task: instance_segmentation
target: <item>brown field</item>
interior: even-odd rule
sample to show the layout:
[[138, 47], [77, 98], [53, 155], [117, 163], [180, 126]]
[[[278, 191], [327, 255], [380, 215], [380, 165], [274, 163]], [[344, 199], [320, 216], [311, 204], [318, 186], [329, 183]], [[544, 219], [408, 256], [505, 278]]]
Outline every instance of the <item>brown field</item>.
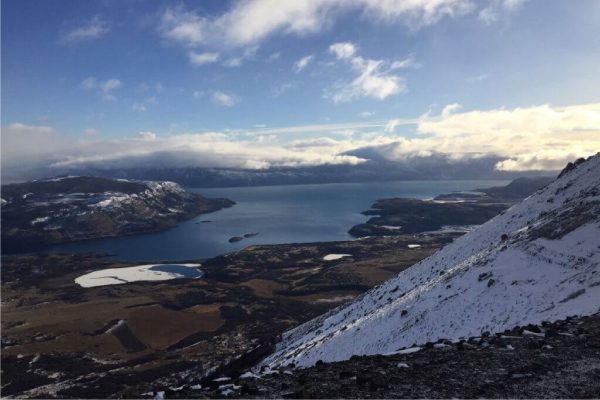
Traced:
[[287, 289], [287, 285], [283, 285], [279, 283], [272, 280], [258, 279], [252, 279], [241, 283], [241, 285], [246, 286], [251, 288], [256, 296], [261, 297], [268, 298], [272, 298], [274, 295], [276, 293]]
[[220, 319], [219, 315], [211, 315], [211, 313], [201, 313], [169, 310], [159, 305], [152, 305], [154, 306], [142, 307], [133, 309], [128, 315], [127, 322], [133, 333], [145, 344], [149, 347], [156, 350], [163, 350], [185, 338], [186, 337], [198, 332], [213, 332], [223, 325], [224, 321]]

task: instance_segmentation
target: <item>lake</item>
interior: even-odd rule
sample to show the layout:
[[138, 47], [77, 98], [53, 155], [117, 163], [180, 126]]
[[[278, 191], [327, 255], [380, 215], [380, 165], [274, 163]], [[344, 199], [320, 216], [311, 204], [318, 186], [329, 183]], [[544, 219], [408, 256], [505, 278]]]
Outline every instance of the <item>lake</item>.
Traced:
[[[196, 192], [208, 197], [224, 197], [236, 201], [236, 206], [209, 214], [205, 214], [179, 224], [174, 228], [164, 232], [123, 237], [102, 239], [52, 246], [49, 252], [91, 252], [110, 253], [113, 258], [128, 261], [168, 261], [201, 259], [239, 250], [249, 245], [264, 244], [298, 243], [349, 240], [353, 238], [346, 232], [353, 226], [366, 221], [368, 217], [360, 213], [369, 209], [376, 199], [390, 197], [407, 197], [423, 199], [454, 191], [469, 191], [477, 188], [506, 185], [508, 181], [472, 181], [407, 181], [302, 185], [200, 189], [188, 188], [189, 191]], [[231, 237], [255, 233], [259, 234], [233, 243], [228, 242]]]

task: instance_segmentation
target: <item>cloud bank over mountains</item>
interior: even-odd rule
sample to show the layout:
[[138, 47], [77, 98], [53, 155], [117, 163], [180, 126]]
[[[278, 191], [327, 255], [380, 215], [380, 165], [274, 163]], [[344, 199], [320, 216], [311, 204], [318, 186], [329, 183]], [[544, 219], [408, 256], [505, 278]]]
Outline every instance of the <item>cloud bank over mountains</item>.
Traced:
[[557, 170], [575, 158], [592, 154], [600, 150], [600, 103], [560, 106], [541, 105], [525, 108], [461, 111], [459, 105], [449, 105], [436, 115], [430, 112], [412, 121], [393, 120], [389, 121], [276, 128], [265, 128], [227, 132], [184, 133], [175, 135], [163, 135], [152, 132], [142, 132], [120, 139], [102, 140], [86, 134], [75, 140], [61, 134], [51, 127], [13, 124], [2, 129], [2, 178], [21, 179], [33, 174], [47, 176], [78, 168], [211, 167], [258, 170], [276, 167], [304, 167], [324, 165], [356, 165], [372, 160], [378, 161], [403, 162], [415, 157], [424, 158], [445, 155], [447, 159], [456, 161], [489, 157], [498, 157], [495, 169], [506, 171]]

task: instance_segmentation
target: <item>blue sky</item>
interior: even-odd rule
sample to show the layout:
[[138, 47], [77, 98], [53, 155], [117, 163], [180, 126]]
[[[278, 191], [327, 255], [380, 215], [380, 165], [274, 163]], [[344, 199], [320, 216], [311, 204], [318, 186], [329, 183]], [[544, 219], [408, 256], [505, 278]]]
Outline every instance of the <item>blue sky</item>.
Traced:
[[[221, 146], [212, 153], [220, 153], [224, 142], [245, 142], [251, 136], [252, 145], [293, 146], [309, 139], [331, 149], [310, 155], [308, 163], [329, 162], [360, 162], [339, 156], [345, 151], [373, 142], [379, 144], [399, 143], [394, 155], [434, 150], [438, 145], [404, 141], [429, 135], [446, 144], [451, 134], [469, 133], [469, 126], [440, 138], [443, 126], [425, 132], [422, 119], [435, 116], [437, 122], [455, 116], [448, 124], [481, 123], [482, 112], [496, 122], [497, 113], [508, 110], [507, 121], [514, 121], [514, 112], [525, 109], [535, 114], [543, 111], [570, 121], [585, 114], [584, 120], [562, 130], [585, 130], [584, 138], [568, 137], [560, 153], [548, 146], [544, 162], [597, 150], [597, 131], [589, 132], [597, 120], [600, 79], [600, 2], [593, 0], [416, 0], [312, 0], [304, 2], [284, 2], [269, 0], [229, 1], [150, 1], [6, 0], [2, 2], [2, 122], [7, 158], [21, 151], [39, 154], [40, 150], [22, 149], [25, 136], [51, 133], [53, 142], [71, 143], [52, 150], [55, 160], [64, 147], [80, 146], [63, 157], [81, 160], [104, 156], [82, 148], [93, 143], [144, 138], [143, 151], [154, 151], [147, 141], [159, 139], [181, 149], [186, 134], [196, 141]], [[263, 167], [273, 165], [273, 159], [261, 164], [259, 150], [247, 166]], [[519, 164], [526, 169], [535, 166], [530, 149]], [[556, 135], [533, 130], [530, 136], [537, 141], [540, 135], [555, 143]], [[486, 153], [486, 145], [464, 151]], [[525, 134], [530, 127], [517, 128], [512, 134]], [[489, 152], [502, 153], [502, 149], [490, 148]], [[202, 145], [202, 153], [212, 149]]]

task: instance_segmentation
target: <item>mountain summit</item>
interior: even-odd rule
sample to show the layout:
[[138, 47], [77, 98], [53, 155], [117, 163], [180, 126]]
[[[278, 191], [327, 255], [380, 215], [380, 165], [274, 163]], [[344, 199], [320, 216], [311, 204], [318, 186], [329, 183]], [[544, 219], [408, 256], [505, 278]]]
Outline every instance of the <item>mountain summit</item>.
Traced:
[[330, 362], [348, 359], [352, 356], [396, 353], [401, 349], [442, 339], [456, 340], [501, 331], [519, 325], [557, 320], [573, 315], [588, 315], [600, 311], [600, 152], [586, 161], [573, 165], [547, 186], [448, 246], [350, 303], [287, 332], [273, 354], [262, 363], [272, 368], [291, 364], [302, 367], [314, 365], [318, 361]]

